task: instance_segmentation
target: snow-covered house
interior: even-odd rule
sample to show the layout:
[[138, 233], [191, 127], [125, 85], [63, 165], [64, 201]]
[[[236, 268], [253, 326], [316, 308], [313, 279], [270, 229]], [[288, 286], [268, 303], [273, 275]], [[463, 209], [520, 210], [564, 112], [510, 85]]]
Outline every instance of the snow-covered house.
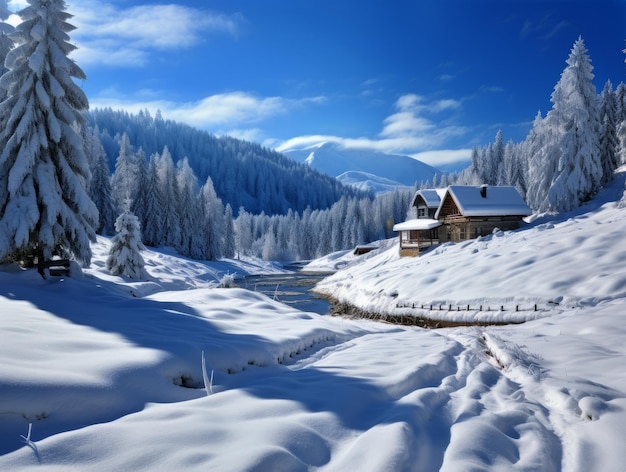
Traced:
[[418, 219], [425, 218], [429, 218], [434, 219], [436, 211], [439, 207], [440, 203], [446, 192], [446, 189], [423, 189], [416, 192], [412, 201], [412, 206], [415, 210]]
[[[448, 187], [443, 194], [433, 217], [422, 218], [418, 210], [418, 218], [409, 220], [394, 226], [394, 231], [400, 232], [400, 256], [416, 256], [422, 250], [437, 244], [450, 241], [455, 242], [463, 241], [492, 233], [495, 228], [509, 230], [518, 228], [522, 218], [531, 214], [531, 210], [514, 187], [504, 186], [462, 186], [454, 185]], [[416, 194], [412, 204], [426, 205], [426, 197]], [[432, 193], [426, 194], [432, 197]]]
[[446, 192], [444, 189], [424, 189], [417, 191], [412, 201], [412, 205], [416, 218], [394, 225], [394, 231], [400, 232], [400, 252], [402, 256], [418, 256], [420, 251], [439, 243], [439, 228], [442, 223], [435, 219], [435, 215], [438, 209], [442, 199]]

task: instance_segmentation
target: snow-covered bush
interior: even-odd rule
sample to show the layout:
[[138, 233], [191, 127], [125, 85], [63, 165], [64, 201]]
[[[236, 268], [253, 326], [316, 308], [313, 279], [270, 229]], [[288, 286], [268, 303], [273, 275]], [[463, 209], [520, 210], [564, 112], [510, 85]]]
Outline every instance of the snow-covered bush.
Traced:
[[219, 287], [222, 288], [231, 288], [235, 286], [235, 280], [234, 275], [227, 273], [220, 279], [220, 282]]
[[130, 205], [126, 204], [126, 209], [117, 219], [115, 223], [115, 228], [117, 233], [112, 239], [112, 244], [109, 255], [106, 262], [107, 269], [114, 275], [125, 275], [132, 279], [141, 279], [147, 276], [145, 269], [145, 263], [141, 255], [141, 251], [145, 249], [141, 241], [141, 234], [139, 220], [130, 210]]

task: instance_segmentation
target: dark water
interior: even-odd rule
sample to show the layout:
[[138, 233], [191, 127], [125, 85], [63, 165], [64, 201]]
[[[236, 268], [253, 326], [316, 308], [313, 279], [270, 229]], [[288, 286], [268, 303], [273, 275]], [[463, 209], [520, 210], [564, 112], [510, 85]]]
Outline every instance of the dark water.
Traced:
[[249, 276], [243, 279], [236, 281], [239, 287], [262, 293], [268, 297], [289, 305], [301, 311], [314, 312], [320, 314], [328, 314], [330, 310], [330, 305], [328, 301], [311, 291], [315, 284], [330, 274], [309, 274], [298, 272], [285, 274], [271, 275]]

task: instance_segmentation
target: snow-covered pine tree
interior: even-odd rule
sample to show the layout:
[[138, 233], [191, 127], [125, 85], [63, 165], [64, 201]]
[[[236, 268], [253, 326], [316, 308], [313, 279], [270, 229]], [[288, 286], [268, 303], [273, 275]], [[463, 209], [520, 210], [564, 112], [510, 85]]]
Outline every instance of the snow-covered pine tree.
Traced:
[[137, 182], [138, 178], [137, 157], [133, 151], [128, 134], [124, 133], [121, 139], [120, 150], [116, 160], [115, 171], [111, 179], [111, 185], [113, 193], [113, 197], [117, 210], [122, 212], [127, 198], [135, 202], [137, 195]]
[[141, 240], [141, 232], [139, 220], [130, 210], [131, 203], [129, 199], [125, 203], [125, 211], [116, 219], [115, 226], [117, 233], [111, 240], [111, 246], [108, 257], [106, 261], [106, 266], [112, 275], [124, 275], [132, 279], [143, 279], [147, 277], [145, 269], [145, 262], [140, 252], [145, 249]]
[[147, 192], [149, 175], [148, 162], [146, 158], [146, 153], [141, 146], [136, 153], [136, 168], [137, 174], [136, 189], [137, 187], [136, 198], [133, 202], [132, 212], [138, 217], [143, 229], [145, 228], [144, 224], [146, 217], [146, 210], [148, 206], [148, 200], [153, 197]]
[[197, 178], [189, 165], [187, 157], [178, 162], [177, 167], [176, 176], [179, 193], [179, 207], [177, 210], [179, 217], [180, 236], [179, 245], [176, 249], [183, 255], [193, 257], [197, 257], [201, 254], [199, 238], [197, 225], [199, 220], [199, 213], [197, 200], [198, 190], [198, 185]]
[[7, 98], [0, 105], [0, 243], [0, 259], [18, 261], [34, 253], [42, 254], [45, 259], [55, 254], [72, 255], [80, 264], [89, 265], [91, 258], [90, 240], [95, 240], [94, 227], [98, 218], [97, 209], [87, 194], [86, 185], [91, 177], [81, 138], [73, 127], [75, 122], [82, 123], [84, 119], [82, 112], [88, 108], [88, 99], [72, 78], [85, 79], [85, 74], [68, 56], [76, 47], [69, 42], [68, 33], [75, 28], [66, 21], [73, 16], [65, 11], [66, 3], [61, 0], [28, 0], [28, 6], [18, 13], [22, 20], [12, 36], [17, 44], [8, 54], [5, 63], [8, 70], [0, 80], [0, 85], [7, 93]]
[[233, 212], [230, 204], [226, 204], [224, 216], [224, 240], [223, 257], [229, 258], [233, 258], [235, 254], [235, 234], [233, 216]]
[[[8, 70], [4, 67], [6, 57], [10, 51], [14, 46], [14, 42], [10, 36], [14, 31], [14, 27], [4, 21], [9, 17], [11, 13], [8, 9], [6, 0], [0, 0], [0, 77]], [[6, 98], [6, 90], [0, 87], [0, 102]]]
[[240, 207], [239, 210], [238, 216], [234, 223], [235, 239], [235, 245], [238, 259], [242, 255], [249, 254], [254, 239], [252, 234], [253, 228], [253, 218], [251, 214], [245, 211], [245, 207]]
[[146, 244], [152, 246], [158, 246], [164, 243], [165, 236], [163, 225], [163, 203], [164, 197], [159, 183], [158, 166], [159, 154], [153, 154], [150, 159], [148, 166], [148, 175], [146, 188], [144, 193], [150, 197], [146, 200], [145, 215], [145, 219], [143, 223], [143, 236]]
[[96, 233], [108, 235], [112, 235], [114, 231], [114, 226], [116, 218], [116, 212], [113, 200], [108, 163], [105, 151], [99, 140], [97, 130], [89, 129], [85, 129], [83, 135], [85, 152], [88, 159], [92, 175], [89, 187], [89, 193], [90, 197], [98, 209], [99, 215], [99, 220], [96, 229]]
[[199, 199], [200, 219], [199, 232], [202, 237], [201, 246], [203, 248], [204, 258], [208, 260], [215, 260], [223, 256], [224, 252], [224, 208], [220, 199], [218, 198], [213, 185], [212, 179], [209, 177], [200, 190]]
[[483, 182], [492, 185], [503, 185], [505, 178], [504, 161], [505, 147], [502, 130], [498, 130], [493, 144], [490, 149], [490, 156], [491, 160], [490, 165], [490, 172], [489, 181]]
[[531, 156], [531, 169], [529, 169], [529, 203], [532, 208], [539, 211], [554, 211], [559, 212], [571, 210], [590, 198], [599, 190], [602, 179], [602, 167], [600, 162], [598, 97], [593, 82], [593, 68], [583, 41], [580, 37], [575, 43], [567, 60], [567, 65], [551, 96], [553, 107], [540, 127], [543, 135], [540, 139], [542, 146], [537, 153]]
[[162, 202], [163, 206], [162, 220], [163, 226], [163, 239], [160, 243], [175, 248], [180, 247], [181, 235], [181, 231], [179, 225], [180, 218], [178, 212], [180, 207], [179, 198], [179, 193], [174, 162], [168, 148], [166, 146], [157, 162], [157, 167], [159, 178], [159, 184], [163, 198]]
[[600, 159], [603, 172], [602, 183], [607, 182], [613, 178], [615, 171], [619, 164], [619, 158], [617, 153], [618, 143], [617, 109], [616, 96], [613, 91], [611, 81], [608, 79], [601, 94], [600, 117]]

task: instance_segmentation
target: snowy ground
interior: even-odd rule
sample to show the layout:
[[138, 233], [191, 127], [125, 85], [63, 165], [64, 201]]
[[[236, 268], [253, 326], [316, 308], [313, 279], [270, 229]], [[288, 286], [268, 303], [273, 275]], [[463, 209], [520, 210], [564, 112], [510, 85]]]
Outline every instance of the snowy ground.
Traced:
[[[360, 258], [333, 256], [309, 268], [345, 267], [320, 287], [340, 298], [351, 291], [351, 302], [395, 311], [398, 301], [495, 305], [539, 303], [543, 312], [524, 312], [531, 321], [517, 325], [429, 330], [304, 313], [242, 288], [215, 288], [224, 273], [250, 273], [281, 270], [265, 263], [201, 264], [160, 252], [145, 251], [151, 281], [135, 283], [105, 274], [104, 265], [108, 241], [101, 238], [95, 248], [94, 264], [82, 277], [42, 279], [36, 272], [0, 267], [0, 470], [257, 470], [401, 471], [464, 470], [624, 470], [626, 427], [626, 286], [625, 257], [626, 211], [615, 207], [623, 186], [623, 178], [578, 213], [557, 219], [537, 221], [524, 230], [442, 248], [421, 259], [397, 259], [394, 246]], [[496, 316], [473, 310], [471, 317]]]

